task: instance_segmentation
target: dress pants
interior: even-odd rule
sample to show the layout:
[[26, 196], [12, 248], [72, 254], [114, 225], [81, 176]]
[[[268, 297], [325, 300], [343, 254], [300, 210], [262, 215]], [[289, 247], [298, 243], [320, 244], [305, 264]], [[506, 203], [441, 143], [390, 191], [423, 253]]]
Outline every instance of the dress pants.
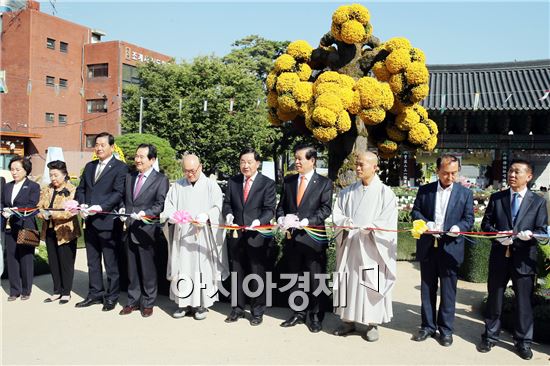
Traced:
[[489, 267], [488, 290], [488, 297], [485, 318], [485, 332], [482, 337], [493, 342], [498, 342], [501, 326], [501, 318], [504, 294], [508, 281], [512, 280], [513, 288], [515, 295], [515, 314], [514, 339], [516, 343], [530, 346], [532, 341], [533, 333], [533, 321], [532, 298], [534, 286], [534, 275], [520, 275], [513, 269], [511, 258], [503, 258], [504, 263], [497, 265], [490, 263]]
[[[442, 336], [448, 336], [453, 334], [453, 329], [455, 314], [457, 283], [457, 268], [451, 268], [443, 263], [438, 257], [437, 252], [438, 248], [431, 248], [427, 259], [420, 262], [421, 282], [421, 315], [422, 321], [421, 328], [433, 333], [438, 329]], [[438, 313], [436, 319], [436, 308], [438, 284], [438, 278], [440, 285], [440, 304]]]
[[[87, 298], [94, 299], [103, 299], [107, 301], [117, 302], [120, 289], [120, 280], [118, 264], [116, 242], [113, 238], [113, 233], [110, 231], [99, 231], [91, 225], [88, 225], [84, 232], [88, 268], [89, 282], [89, 289]], [[105, 269], [107, 276], [107, 287], [105, 291], [103, 280], [102, 256], [105, 264]]]
[[34, 255], [35, 247], [28, 245], [23, 245], [17, 244], [18, 229], [12, 229], [5, 233], [6, 256], [7, 258], [8, 276], [10, 285], [10, 296], [31, 295], [34, 272]]
[[128, 277], [129, 281], [128, 286], [128, 306], [149, 308], [153, 307], [157, 296], [157, 271], [155, 263], [155, 249], [153, 245], [142, 244], [136, 243], [129, 238], [128, 241]]
[[[256, 233], [245, 233], [238, 239], [229, 238], [227, 242], [231, 267], [232, 276], [237, 276], [236, 281], [236, 291], [231, 296], [237, 296], [237, 309], [243, 312], [246, 306], [247, 297], [244, 292], [243, 281], [247, 275], [252, 274], [259, 276], [262, 282], [263, 291], [250, 299], [251, 312], [253, 316], [263, 316], [266, 306], [266, 268], [268, 264], [268, 241], [267, 239], [261, 247], [254, 247], [248, 244], [247, 239], [249, 235], [260, 235]], [[258, 290], [258, 282], [255, 280], [249, 280], [247, 287], [253, 294]]]
[[48, 260], [53, 281], [53, 294], [59, 294], [63, 296], [70, 296], [72, 289], [74, 274], [74, 268], [76, 253], [77, 239], [72, 240], [59, 246], [54, 229], [49, 228], [46, 232], [46, 244], [48, 256]]
[[[320, 279], [314, 277], [325, 272], [326, 260], [326, 249], [324, 248], [318, 251], [304, 244], [291, 241], [287, 241], [286, 253], [288, 254], [287, 261], [288, 269], [289, 273], [308, 277], [309, 285], [309, 291], [300, 290], [300, 281], [297, 282], [290, 291], [290, 295], [296, 291], [302, 291], [307, 294], [308, 302], [308, 306], [305, 310], [299, 311], [294, 310], [295, 314], [305, 318], [306, 311], [308, 311], [311, 320], [316, 321], [322, 321], [324, 318], [324, 311], [321, 305], [321, 299], [322, 293], [318, 296], [314, 296], [313, 293], [319, 287]], [[299, 306], [303, 305], [302, 299], [296, 296], [295, 304]]]

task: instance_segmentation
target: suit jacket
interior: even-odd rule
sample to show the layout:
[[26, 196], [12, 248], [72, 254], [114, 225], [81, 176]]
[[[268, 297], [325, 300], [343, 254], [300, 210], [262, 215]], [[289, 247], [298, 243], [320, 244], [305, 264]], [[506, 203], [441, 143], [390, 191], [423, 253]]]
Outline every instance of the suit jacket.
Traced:
[[[45, 240], [48, 227], [52, 224], [55, 232], [58, 245], [68, 243], [81, 235], [80, 227], [77, 216], [65, 211], [51, 211], [51, 217], [48, 222], [44, 222], [41, 228], [41, 239]], [[52, 207], [57, 209], [64, 208], [64, 203], [75, 198], [74, 197], [76, 189], [77, 188], [68, 181], [58, 188], [58, 192], [65, 190], [66, 195], [56, 194]], [[38, 208], [46, 209], [50, 207], [50, 203], [55, 189], [50, 185], [43, 188], [40, 195], [40, 200], [38, 204]], [[38, 218], [43, 218], [40, 213]]]
[[[547, 234], [547, 229], [548, 215], [545, 200], [528, 189], [523, 199], [515, 223], [512, 222], [511, 207], [511, 198], [510, 189], [498, 192], [491, 195], [481, 226], [483, 231], [495, 232], [502, 231], [512, 231], [515, 233], [526, 230], [530, 230], [535, 234]], [[511, 246], [511, 258], [513, 268], [521, 275], [531, 275], [537, 272], [537, 240], [534, 238], [526, 242], [516, 238]], [[493, 240], [490, 257], [491, 266], [498, 266], [492, 268], [504, 268], [506, 247], [501, 244], [497, 241]]]
[[[331, 215], [332, 209], [332, 184], [331, 180], [320, 175], [315, 172], [310, 181], [302, 198], [300, 206], [298, 206], [296, 201], [297, 195], [299, 174], [289, 176], [284, 178], [283, 191], [276, 212], [277, 219], [288, 214], [295, 214], [301, 219], [307, 218], [311, 226], [324, 226], [325, 219]], [[295, 242], [305, 244], [318, 251], [323, 250], [325, 246], [323, 246], [311, 238], [302, 230], [294, 230], [292, 237]]]
[[[276, 199], [276, 193], [275, 182], [271, 179], [259, 173], [258, 173], [250, 189], [247, 201], [244, 202], [243, 188], [244, 176], [239, 174], [231, 178], [228, 182], [224, 198], [222, 213], [225, 218], [229, 214], [234, 215], [234, 223], [240, 226], [249, 226], [253, 220], [258, 219], [261, 225], [269, 224], [275, 213]], [[258, 232], [248, 232], [247, 243], [254, 247], [262, 246], [266, 241], [264, 237]], [[243, 232], [238, 231], [239, 239]]]
[[[116, 208], [118, 208], [122, 201], [124, 193], [124, 187], [126, 175], [128, 171], [126, 164], [113, 157], [104, 169], [96, 182], [94, 180], [96, 170], [99, 160], [95, 160], [87, 163], [80, 178], [80, 182], [77, 188], [75, 199], [81, 204], [96, 205], [100, 205], [103, 211], [111, 211]], [[110, 215], [103, 215], [100, 214], [91, 216], [86, 219], [86, 224], [92, 226], [98, 230], [103, 231], [109, 231], [113, 230], [115, 217]]]
[[[474, 223], [473, 200], [473, 192], [457, 183], [454, 182], [448, 203], [443, 226], [443, 231], [448, 231], [453, 225], [457, 225], [461, 231], [470, 231]], [[414, 204], [411, 215], [414, 221], [420, 219], [428, 222], [435, 221], [435, 208], [438, 183], [437, 181], [425, 185], [419, 188]], [[453, 237], [446, 235], [442, 235], [438, 242], [438, 259], [450, 268], [457, 269], [462, 263], [464, 259], [464, 236]], [[430, 248], [434, 245], [435, 238], [430, 234], [426, 234], [421, 236], [417, 241], [417, 248], [416, 257], [418, 261], [427, 260]]]
[[[163, 210], [166, 197], [170, 184], [168, 179], [165, 175], [153, 169], [143, 184], [136, 198], [134, 200], [134, 189], [139, 172], [134, 172], [126, 175], [125, 183], [124, 206], [127, 214], [144, 211], [147, 216], [159, 216]], [[157, 224], [150, 225], [144, 223], [140, 220], [127, 219], [127, 233], [133, 242], [145, 245], [154, 245], [157, 241], [161, 226]]]
[[[37, 207], [40, 195], [40, 186], [36, 183], [27, 178], [26, 178], [20, 190], [12, 203], [11, 201], [11, 197], [15, 183], [15, 181], [5, 184], [2, 194], [2, 207], [34, 208]], [[22, 228], [37, 229], [36, 221], [34, 216], [20, 217], [14, 214], [10, 216], [9, 223], [12, 230], [18, 230]]]

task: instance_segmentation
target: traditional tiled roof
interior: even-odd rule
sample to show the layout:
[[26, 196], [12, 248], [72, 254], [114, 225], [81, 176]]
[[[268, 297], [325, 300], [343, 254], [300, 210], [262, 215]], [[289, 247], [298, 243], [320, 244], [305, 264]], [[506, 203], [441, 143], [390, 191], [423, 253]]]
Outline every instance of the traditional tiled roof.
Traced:
[[550, 59], [542, 60], [500, 63], [449, 65], [429, 65], [430, 79], [430, 95], [421, 103], [426, 109], [434, 111], [494, 111], [517, 110], [531, 111], [542, 110], [550, 110], [550, 82]]

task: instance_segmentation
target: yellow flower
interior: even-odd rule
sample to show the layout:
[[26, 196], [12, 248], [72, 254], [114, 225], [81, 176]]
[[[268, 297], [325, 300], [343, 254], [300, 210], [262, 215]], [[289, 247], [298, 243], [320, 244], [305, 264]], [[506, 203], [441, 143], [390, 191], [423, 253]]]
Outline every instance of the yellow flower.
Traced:
[[430, 129], [430, 134], [433, 136], [437, 136], [438, 132], [439, 132], [438, 129], [437, 123], [430, 119], [427, 119], [422, 122], [428, 127], [429, 131]]
[[364, 125], [371, 126], [376, 125], [383, 121], [385, 117], [386, 113], [383, 108], [369, 108], [371, 109], [362, 110], [359, 114], [360, 119], [366, 124]]
[[386, 82], [389, 81], [391, 74], [387, 69], [384, 62], [383, 61], [379, 61], [374, 64], [372, 70], [374, 74], [378, 80]]
[[[338, 96], [339, 96], [342, 102], [343, 106], [344, 109], [348, 109], [352, 103], [353, 102], [354, 94], [353, 90], [350, 88], [341, 88], [338, 92]], [[392, 97], [393, 99], [393, 94]]]
[[296, 118], [297, 114], [297, 112], [287, 112], [280, 109], [278, 109], [277, 112], [277, 117], [282, 121], [290, 121]]
[[315, 107], [324, 107], [336, 113], [338, 113], [343, 109], [343, 105], [341, 99], [337, 94], [331, 93], [324, 93], [316, 98], [315, 103]]
[[385, 61], [386, 66], [389, 72], [393, 74], [396, 74], [405, 70], [411, 62], [410, 58], [409, 49], [401, 48], [402, 49], [397, 49], [391, 52], [387, 57]]
[[337, 40], [341, 41], [341, 25], [333, 23], [332, 22], [331, 29], [331, 33], [333, 37]]
[[385, 83], [380, 83], [379, 85], [381, 96], [381, 106], [386, 110], [390, 110], [394, 103], [394, 96], [390, 87], [389, 84]]
[[324, 82], [326, 83], [320, 83], [313, 87], [315, 97], [323, 94], [330, 93], [338, 94], [341, 87], [336, 83], [328, 82]]
[[266, 86], [269, 91], [274, 90], [276, 84], [277, 78], [277, 77], [276, 73], [272, 71], [272, 72], [269, 73], [266, 79]]
[[370, 77], [362, 77], [356, 82], [355, 86], [355, 90], [359, 91], [361, 95], [366, 94], [371, 92], [377, 88], [379, 82], [374, 78]]
[[310, 114], [310, 105], [307, 103], [301, 103], [299, 106], [298, 112], [300, 115], [307, 116]]
[[312, 71], [311, 67], [308, 64], [302, 63], [298, 65], [298, 69], [297, 74], [298, 75], [300, 80], [303, 81], [307, 81], [311, 77]]
[[338, 132], [339, 133], [343, 133], [347, 131], [351, 128], [351, 120], [349, 115], [347, 111], [343, 110], [338, 116], [338, 118], [335, 125]]
[[287, 54], [283, 54], [276, 59], [274, 68], [276, 72], [281, 73], [279, 72], [290, 71], [295, 67], [296, 61], [293, 57]]
[[117, 156], [117, 159], [125, 163], [126, 163], [125, 156], [121, 148], [115, 143], [113, 146], [113, 155]]
[[406, 140], [407, 136], [406, 132], [404, 132], [399, 129], [394, 125], [390, 125], [386, 127], [386, 132], [389, 138], [394, 141], [399, 142]]
[[398, 94], [402, 92], [404, 88], [403, 74], [399, 73], [394, 75], [393, 74], [390, 78], [389, 83], [391, 89], [393, 93]]
[[419, 104], [414, 104], [412, 107], [415, 112], [420, 116], [420, 121], [422, 121], [428, 119], [428, 114], [425, 108]]
[[414, 109], [410, 107], [406, 107], [397, 115], [396, 120], [396, 125], [399, 129], [403, 131], [407, 131], [420, 122], [420, 118], [418, 114]]
[[366, 39], [367, 35], [364, 26], [359, 22], [355, 20], [349, 20], [342, 24], [340, 35], [343, 42], [350, 44], [358, 43], [362, 42]]
[[279, 95], [275, 92], [273, 91], [269, 91], [267, 97], [267, 105], [272, 108], [277, 108], [278, 104], [277, 100], [278, 96]]
[[419, 62], [425, 64], [426, 60], [425, 54], [424, 53], [421, 49], [417, 48], [412, 48], [410, 52], [412, 62]]
[[293, 98], [292, 96], [286, 94], [284, 95], [280, 95], [277, 100], [278, 104], [278, 110], [280, 110], [283, 112], [295, 112], [298, 110], [298, 106], [296, 102]]
[[308, 101], [313, 97], [312, 83], [303, 81], [299, 81], [301, 82], [296, 83], [293, 88], [292, 93], [296, 101], [303, 103]]
[[347, 108], [350, 113], [355, 115], [359, 114], [359, 113], [361, 109], [361, 105], [360, 94], [358, 90], [353, 91], [353, 98], [350, 105]]
[[319, 84], [327, 82], [331, 82], [338, 83], [340, 80], [340, 75], [338, 72], [334, 71], [326, 71], [319, 75], [319, 76], [315, 82], [316, 85]]
[[417, 62], [412, 62], [406, 69], [405, 73], [406, 77], [408, 83], [413, 85], [424, 84], [428, 83], [429, 79], [429, 73], [427, 67], [423, 63]]
[[355, 84], [355, 80], [351, 77], [347, 75], [343, 74], [340, 74], [339, 83], [342, 87], [351, 89], [353, 88]]
[[360, 92], [361, 94], [361, 104], [363, 108], [372, 108], [380, 106], [382, 102], [382, 96], [380, 91], [378, 88], [374, 88], [366, 92]]
[[306, 114], [305, 117], [305, 124], [306, 128], [308, 128], [311, 132], [315, 127], [315, 123], [311, 117], [311, 116]]
[[278, 78], [277, 79], [276, 89], [279, 94], [288, 93], [290, 93], [296, 84], [300, 82], [300, 80], [297, 74], [295, 73], [287, 72], [283, 72], [285, 73], [280, 74]]
[[337, 136], [337, 132], [336, 128], [332, 127], [314, 127], [312, 131], [314, 137], [318, 140], [325, 143], [330, 141], [336, 137]]
[[429, 93], [429, 88], [428, 84], [420, 84], [422, 85], [415, 86], [411, 91], [411, 95], [410, 99], [413, 103], [417, 103], [424, 99]]
[[413, 223], [413, 228], [411, 229], [411, 233], [414, 239], [419, 239], [424, 232], [428, 230], [428, 226], [424, 220], [414, 220]]
[[348, 9], [349, 9], [350, 18], [356, 20], [362, 24], [365, 25], [369, 22], [370, 18], [370, 14], [367, 8], [362, 5], [358, 4], [354, 4], [350, 5]]
[[320, 125], [326, 127], [331, 127], [335, 125], [337, 118], [338, 115], [336, 113], [329, 109], [324, 107], [316, 107], [313, 111], [312, 117], [314, 121], [318, 123]]
[[350, 7], [347, 5], [342, 5], [335, 10], [332, 16], [332, 22], [338, 25], [340, 25], [349, 20], [349, 13]]
[[416, 145], [420, 145], [426, 141], [431, 137], [430, 132], [428, 128], [425, 124], [421, 123], [416, 123], [409, 131], [408, 140], [412, 143]]
[[306, 62], [310, 60], [311, 54], [314, 48], [310, 46], [309, 43], [303, 40], [296, 40], [298, 41], [291, 42], [287, 48], [286, 53], [290, 55], [298, 61], [302, 62]]
[[398, 150], [398, 146], [397, 143], [391, 140], [385, 140], [385, 141], [378, 143], [377, 146], [380, 151], [389, 152], [389, 153], [394, 152]]
[[431, 136], [427, 141], [422, 144], [422, 149], [426, 151], [432, 151], [436, 147], [437, 143], [438, 140], [436, 136]]
[[397, 49], [406, 48], [406, 49], [410, 49], [412, 47], [408, 39], [401, 37], [394, 37], [389, 40], [383, 44], [383, 46], [387, 51], [391, 52]]

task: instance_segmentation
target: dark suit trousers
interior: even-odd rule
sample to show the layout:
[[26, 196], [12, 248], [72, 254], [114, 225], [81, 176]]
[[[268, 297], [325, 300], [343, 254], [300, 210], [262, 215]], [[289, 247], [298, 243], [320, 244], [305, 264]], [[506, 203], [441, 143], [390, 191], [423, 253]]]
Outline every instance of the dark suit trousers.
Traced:
[[[319, 286], [320, 282], [319, 278], [315, 279], [315, 275], [324, 273], [326, 261], [326, 250], [317, 251], [307, 245], [291, 241], [287, 241], [287, 254], [288, 252], [287, 263], [289, 272], [293, 274], [308, 275], [310, 288], [308, 292], [299, 288], [299, 280], [290, 291], [290, 295], [296, 291], [303, 291], [307, 293], [308, 301], [307, 309], [312, 320], [322, 321], [324, 317], [324, 312], [321, 308], [321, 304], [320, 297], [322, 293], [318, 296], [314, 296], [313, 293]], [[298, 296], [295, 301], [298, 306], [303, 305], [302, 299]], [[299, 315], [305, 316], [306, 310], [294, 312]]]
[[29, 245], [21, 245], [17, 244], [17, 238], [18, 230], [11, 230], [5, 233], [6, 256], [7, 258], [8, 275], [10, 286], [10, 296], [31, 295], [34, 272], [34, 247]]
[[[440, 249], [432, 247], [426, 260], [420, 262], [421, 282], [421, 315], [422, 321], [421, 328], [430, 332], [434, 332], [438, 329], [443, 336], [452, 335], [455, 315], [456, 296], [457, 286], [457, 274], [456, 269], [449, 268], [438, 260], [436, 251]], [[440, 304], [438, 313], [436, 319], [438, 280], [439, 279], [440, 285]]]
[[[110, 231], [99, 231], [89, 224], [84, 231], [88, 267], [89, 281], [89, 287], [88, 298], [95, 299], [99, 299], [103, 298], [108, 301], [117, 301], [120, 289], [120, 280], [117, 256], [118, 250], [116, 246], [116, 242], [113, 238], [113, 233]], [[105, 268], [107, 276], [107, 289], [104, 288], [102, 268], [102, 255], [105, 264]]]
[[488, 291], [488, 297], [485, 317], [485, 331], [483, 337], [494, 342], [498, 341], [501, 325], [501, 317], [504, 293], [508, 282], [511, 278], [515, 295], [515, 317], [514, 340], [521, 344], [530, 345], [533, 337], [533, 322], [532, 299], [534, 284], [534, 275], [519, 275], [512, 267], [512, 262], [511, 258], [506, 258], [503, 266], [489, 266]]
[[76, 255], [77, 238], [71, 241], [62, 245], [58, 245], [56, 235], [54, 229], [48, 229], [46, 233], [46, 244], [48, 256], [48, 260], [53, 282], [53, 294], [59, 294], [63, 296], [70, 296], [74, 277], [74, 266]]
[[128, 242], [128, 301], [127, 305], [130, 306], [149, 308], [153, 307], [157, 296], [157, 271], [155, 263], [155, 249], [153, 245], [144, 245], [133, 242], [129, 237]]
[[[245, 232], [239, 239], [228, 239], [228, 247], [232, 276], [237, 276], [236, 283], [236, 290], [231, 296], [237, 296], [237, 310], [244, 311], [246, 304], [246, 296], [243, 287], [243, 281], [248, 274], [253, 274], [260, 277], [263, 285], [263, 291], [250, 299], [251, 310], [252, 316], [260, 316], [264, 314], [266, 306], [266, 285], [265, 281], [266, 275], [266, 268], [268, 264], [268, 245], [265, 244], [259, 247], [252, 247], [247, 242], [247, 237], [249, 234]], [[249, 280], [247, 287], [251, 293], [255, 293], [258, 289], [258, 282], [255, 280]]]

